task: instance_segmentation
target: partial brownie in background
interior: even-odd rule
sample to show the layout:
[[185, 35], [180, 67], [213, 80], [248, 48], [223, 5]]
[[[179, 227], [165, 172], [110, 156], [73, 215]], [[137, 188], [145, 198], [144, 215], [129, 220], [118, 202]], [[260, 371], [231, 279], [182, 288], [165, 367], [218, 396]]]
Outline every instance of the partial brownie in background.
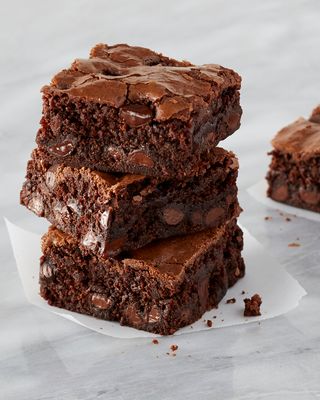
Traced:
[[210, 156], [210, 164], [203, 170], [201, 175], [183, 179], [174, 179], [156, 178], [134, 175], [103, 173], [84, 168], [77, 169], [60, 165], [51, 166], [41, 159], [38, 149], [34, 150], [32, 157], [28, 164], [26, 180], [21, 191], [21, 203], [37, 215], [45, 217], [54, 225], [63, 231], [72, 235], [80, 244], [106, 257], [123, 251], [141, 247], [156, 239], [195, 232], [218, 226], [239, 215], [240, 209], [238, 204], [236, 180], [238, 172], [238, 162], [234, 154], [216, 147]]
[[279, 132], [272, 141], [273, 149], [271, 153], [272, 159], [267, 177], [269, 186], [267, 195], [273, 199], [293, 206], [310, 210], [320, 212], [320, 105], [313, 112], [309, 120], [301, 118], [286, 127]]
[[194, 322], [200, 318], [205, 311], [217, 306], [229, 287], [244, 275], [245, 268], [241, 253], [243, 242], [241, 229], [236, 225], [237, 221], [233, 220], [219, 228], [181, 237], [166, 239], [154, 242], [140, 249], [107, 259], [102, 258], [92, 252], [82, 249], [73, 238], [52, 227], [44, 237], [42, 245], [43, 255], [41, 259], [40, 274], [41, 295], [51, 305], [103, 319], [120, 322], [121, 324], [163, 335], [172, 334], [178, 329]]
[[111, 171], [155, 176], [180, 177], [193, 175], [206, 153], [239, 128], [242, 111], [239, 102], [240, 76], [232, 70], [218, 65], [210, 64], [196, 66], [186, 61], [177, 61], [142, 47], [133, 47], [123, 44], [112, 46], [100, 43], [91, 50], [90, 59], [77, 59], [70, 67], [53, 77], [51, 84], [43, 87], [43, 116], [37, 138], [37, 143], [43, 153], [43, 157], [52, 164], [62, 163], [75, 167], [84, 167], [107, 172]]

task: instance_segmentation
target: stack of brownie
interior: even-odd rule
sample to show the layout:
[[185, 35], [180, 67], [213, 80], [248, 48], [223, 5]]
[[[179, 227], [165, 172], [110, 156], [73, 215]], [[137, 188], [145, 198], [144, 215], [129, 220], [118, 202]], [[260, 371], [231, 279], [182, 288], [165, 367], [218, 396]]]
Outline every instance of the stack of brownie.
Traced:
[[240, 125], [241, 110], [239, 102], [240, 77], [232, 70], [216, 65], [195, 66], [186, 61], [180, 62], [140, 47], [98, 44], [91, 51], [89, 59], [77, 59], [69, 68], [57, 74], [49, 85], [43, 88], [43, 115], [35, 149], [28, 164], [26, 180], [21, 191], [21, 203], [37, 215], [46, 218], [53, 224], [43, 238], [40, 272], [41, 295], [52, 305], [156, 333], [169, 334], [199, 319], [204, 312], [218, 305], [228, 288], [244, 275], [244, 265], [241, 252], [243, 246], [242, 233], [236, 222], [240, 209], [237, 198], [238, 163], [234, 154], [216, 146], [218, 142], [232, 134]]

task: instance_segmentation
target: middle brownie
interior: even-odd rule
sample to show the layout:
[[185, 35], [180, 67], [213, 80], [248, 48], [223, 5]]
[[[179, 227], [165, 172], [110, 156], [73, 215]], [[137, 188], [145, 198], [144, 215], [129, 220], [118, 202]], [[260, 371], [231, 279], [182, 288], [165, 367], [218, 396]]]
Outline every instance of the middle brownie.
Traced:
[[230, 219], [239, 215], [236, 180], [238, 172], [238, 163], [235, 155], [217, 147], [212, 153], [210, 165], [198, 176], [177, 180], [167, 180], [136, 175], [102, 173], [83, 168], [78, 169], [60, 165], [51, 166], [40, 157], [38, 148], [34, 151], [28, 164], [26, 180], [21, 191], [21, 203], [39, 216], [45, 217], [54, 225], [63, 231], [70, 234], [83, 246], [105, 257], [113, 256], [123, 251], [139, 248], [156, 239], [191, 233], [218, 226]]

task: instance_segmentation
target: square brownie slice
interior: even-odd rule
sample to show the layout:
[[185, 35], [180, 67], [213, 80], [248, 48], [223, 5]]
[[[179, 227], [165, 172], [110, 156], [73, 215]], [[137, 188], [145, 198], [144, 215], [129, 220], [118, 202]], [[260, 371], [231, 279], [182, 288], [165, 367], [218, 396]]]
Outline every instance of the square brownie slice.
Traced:
[[217, 148], [211, 154], [211, 161], [199, 176], [181, 179], [167, 179], [128, 174], [103, 173], [84, 168], [74, 168], [62, 165], [51, 166], [42, 159], [38, 149], [34, 150], [32, 157], [28, 164], [26, 181], [21, 192], [21, 203], [36, 214], [46, 218], [54, 225], [63, 231], [72, 235], [80, 244], [105, 257], [117, 254], [123, 251], [141, 247], [156, 239], [195, 232], [223, 224], [226, 220], [239, 215], [236, 180], [238, 172], [238, 163], [233, 153]]
[[121, 322], [121, 324], [163, 335], [173, 334], [177, 329], [190, 324], [199, 319], [205, 311], [217, 306], [226, 293], [228, 288], [244, 275], [245, 268], [241, 253], [243, 245], [242, 231], [233, 220], [219, 228], [181, 237], [165, 239], [149, 244], [143, 248], [107, 259], [103, 259], [91, 251], [82, 249], [73, 238], [51, 226], [42, 243], [43, 255], [41, 259], [40, 274], [41, 295], [51, 305], [102, 319]]
[[267, 195], [273, 199], [293, 206], [310, 210], [320, 212], [320, 107], [317, 107], [308, 120], [301, 118], [281, 130], [272, 141], [273, 149], [271, 153], [272, 159], [267, 177], [269, 186]]
[[98, 44], [91, 50], [90, 58], [75, 60], [71, 67], [59, 73], [52, 79], [51, 84], [43, 87], [43, 116], [37, 138], [37, 142], [44, 154], [45, 159], [53, 164], [61, 163], [76, 167], [85, 167], [106, 172], [110, 171], [155, 176], [168, 176], [173, 177], [191, 175], [201, 160], [203, 154], [208, 152], [222, 140], [239, 128], [242, 111], [239, 102], [240, 76], [232, 70], [218, 65], [210, 64], [196, 66], [186, 61], [176, 61], [143, 47], [133, 47], [123, 44], [112, 46]]

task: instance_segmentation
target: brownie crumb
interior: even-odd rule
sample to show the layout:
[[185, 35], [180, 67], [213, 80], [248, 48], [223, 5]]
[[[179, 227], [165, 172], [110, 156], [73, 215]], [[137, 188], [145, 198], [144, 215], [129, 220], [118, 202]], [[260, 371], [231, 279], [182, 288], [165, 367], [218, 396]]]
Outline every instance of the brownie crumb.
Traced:
[[207, 320], [206, 322], [207, 326], [211, 328], [213, 324], [211, 320]]
[[178, 349], [178, 345], [173, 344], [173, 346], [172, 344], [170, 348], [172, 352], [174, 352]]
[[175, 357], [176, 355], [176, 353], [174, 353], [171, 355]]
[[288, 246], [289, 247], [300, 247], [300, 244], [295, 242], [291, 242], [293, 243], [289, 243]]
[[232, 304], [236, 303], [236, 299], [235, 298], [231, 298], [227, 300], [226, 303], [227, 304]]
[[265, 216], [267, 217], [263, 218], [267, 221], [271, 220], [273, 218], [269, 216]]
[[291, 218], [287, 217], [284, 219], [288, 222], [292, 221], [291, 220]]
[[244, 299], [245, 307], [244, 312], [244, 316], [249, 316], [247, 317], [254, 316], [261, 316], [260, 307], [262, 303], [262, 300], [259, 294], [254, 294], [251, 298], [251, 299], [248, 298]]
[[157, 339], [153, 339], [152, 342], [154, 344], [159, 344], [159, 341]]
[[215, 319], [218, 317], [216, 316], [211, 317], [214, 319]]
[[243, 290], [242, 289], [241, 295], [245, 295], [243, 294], [247, 293]]

